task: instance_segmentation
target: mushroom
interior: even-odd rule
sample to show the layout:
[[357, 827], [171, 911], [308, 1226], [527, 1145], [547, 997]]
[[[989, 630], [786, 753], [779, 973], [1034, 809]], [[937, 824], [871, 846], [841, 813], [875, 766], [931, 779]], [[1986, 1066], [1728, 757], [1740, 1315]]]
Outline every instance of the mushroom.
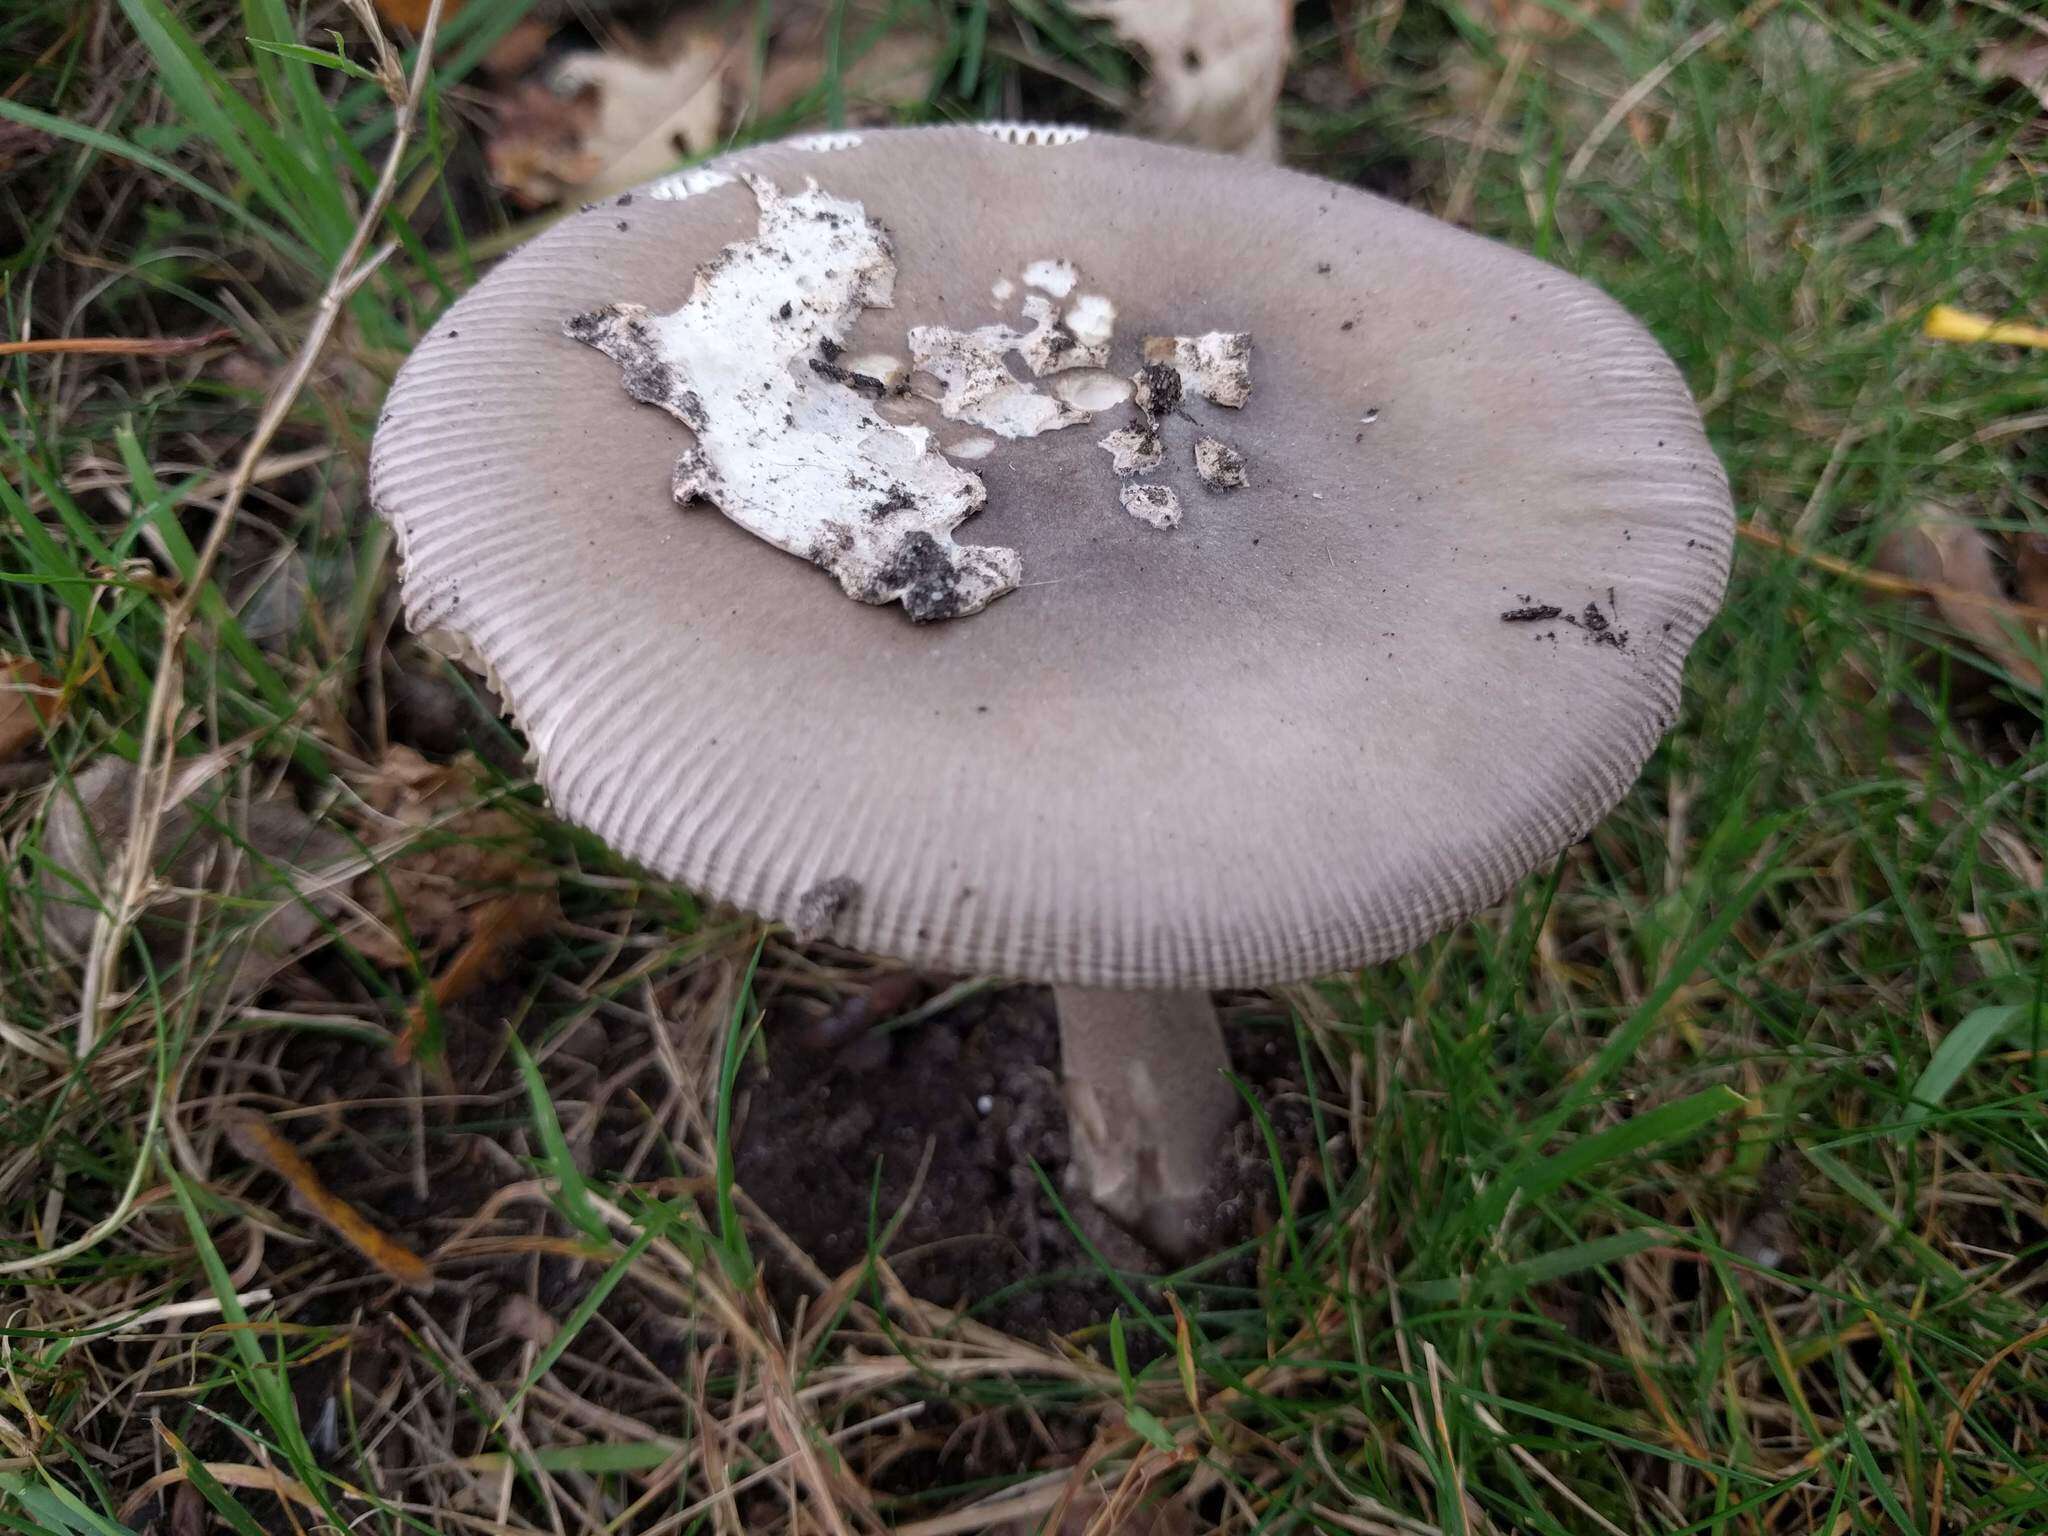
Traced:
[[[1291, 981], [1390, 959], [1492, 901], [1602, 818], [1630, 785], [1677, 710], [1684, 657], [1719, 605], [1734, 531], [1728, 487], [1679, 372], [1643, 328], [1596, 289], [1544, 263], [1364, 193], [1268, 166], [1083, 131], [987, 126], [876, 131], [748, 149], [557, 224], [504, 262], [431, 329], [393, 386], [373, 449], [373, 499], [397, 531], [409, 622], [487, 664], [558, 811], [654, 871], [747, 910], [922, 967], [1051, 982], [1057, 989], [1077, 1188], [1172, 1257], [1200, 1246], [1205, 1189], [1238, 1110], [1210, 991]], [[1102, 299], [1113, 369], [1185, 368], [1183, 398], [1157, 420], [1165, 453], [1146, 473], [1186, 515], [1163, 529], [1124, 512], [1104, 433], [1126, 422], [1131, 403], [1037, 434], [998, 434], [970, 464], [953, 464], [905, 413], [934, 411], [936, 391], [879, 400], [800, 361], [646, 352], [674, 373], [651, 382], [564, 334], [571, 317], [632, 311], [657, 328], [735, 263], [759, 272], [845, 354], [900, 357], [920, 327], [972, 334], [1056, 286]], [[867, 270], [855, 304], [841, 266], [756, 261], [766, 205], [818, 192], [821, 214], [878, 229], [893, 271]], [[901, 456], [911, 509], [816, 476], [800, 505], [766, 477], [731, 490], [733, 442], [829, 455]], [[898, 612], [874, 562], [916, 534], [937, 586]], [[963, 561], [980, 573], [972, 606], [933, 595]], [[678, 458], [687, 482], [727, 513], [670, 498]], [[800, 520], [853, 525], [844, 545], [795, 531]]]

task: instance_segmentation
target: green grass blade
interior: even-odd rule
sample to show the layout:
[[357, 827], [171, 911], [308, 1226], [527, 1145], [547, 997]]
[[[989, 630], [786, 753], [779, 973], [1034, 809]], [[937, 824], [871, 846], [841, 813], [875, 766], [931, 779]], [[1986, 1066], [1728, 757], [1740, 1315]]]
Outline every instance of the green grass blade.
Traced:
[[1611, 1163], [1618, 1163], [1648, 1149], [1684, 1139], [1746, 1102], [1741, 1095], [1726, 1086], [1717, 1086], [1641, 1114], [1593, 1135], [1582, 1137], [1563, 1150], [1522, 1167], [1495, 1182], [1471, 1209], [1470, 1226], [1488, 1232], [1499, 1225], [1518, 1196], [1525, 1200], [1539, 1199]]
[[1972, 1011], [1943, 1038], [1910, 1091], [1910, 1102], [1900, 1118], [1901, 1130], [1916, 1128], [1941, 1106], [1949, 1094], [1986, 1051], [2031, 1019], [2033, 1010], [2027, 1004], [1991, 1005]]
[[592, 1203], [588, 1185], [566, 1141], [544, 1079], [524, 1044], [515, 1036], [508, 1036], [508, 1046], [527, 1093], [532, 1120], [541, 1142], [543, 1166], [553, 1177], [561, 1210], [575, 1227], [597, 1242], [610, 1244], [610, 1229]]

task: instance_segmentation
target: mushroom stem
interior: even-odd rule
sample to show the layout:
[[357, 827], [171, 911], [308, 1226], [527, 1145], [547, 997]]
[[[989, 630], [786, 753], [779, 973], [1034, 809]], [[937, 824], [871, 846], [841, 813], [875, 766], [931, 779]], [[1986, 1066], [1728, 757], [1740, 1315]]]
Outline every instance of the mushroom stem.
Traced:
[[1214, 1203], [1210, 1187], [1224, 1142], [1241, 1109], [1239, 1098], [1224, 1073], [1229, 1064], [1218, 1019], [1207, 992], [1110, 990], [1061, 986], [1055, 989], [1071, 1144], [1069, 1171], [1070, 1184], [1168, 1259], [1186, 1259], [1201, 1239], [1201, 1214]]

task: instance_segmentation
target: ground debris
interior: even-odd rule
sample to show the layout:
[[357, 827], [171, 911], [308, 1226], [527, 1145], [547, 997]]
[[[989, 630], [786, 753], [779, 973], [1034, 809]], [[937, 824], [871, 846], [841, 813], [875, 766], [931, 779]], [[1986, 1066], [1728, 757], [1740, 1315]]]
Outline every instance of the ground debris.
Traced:
[[827, 936], [835, 923], [851, 913], [860, 900], [862, 888], [858, 880], [842, 875], [822, 880], [804, 891], [800, 896], [792, 930], [799, 941], [810, 942]]
[[[181, 956], [190, 937], [194, 892], [216, 892], [223, 921], [225, 945], [201, 954], [199, 967], [227, 964], [209, 974], [208, 988], [215, 996], [246, 997], [306, 948], [326, 942], [355, 850], [349, 841], [312, 821], [282, 794], [247, 800], [230, 794], [223, 760], [215, 756], [186, 761], [173, 776], [154, 842], [154, 895], [134, 929], [160, 960]], [[52, 787], [45, 815], [40, 878], [44, 935], [63, 953], [82, 958], [90, 942], [108, 875], [128, 835], [137, 768], [123, 759], [104, 755]]]
[[423, 999], [409, 1007], [405, 1023], [393, 1044], [393, 1058], [404, 1064], [425, 1055], [439, 1057], [433, 1030], [437, 1014], [466, 997], [502, 973], [516, 948], [550, 929], [560, 915], [552, 888], [537, 887], [490, 897], [468, 912], [469, 935], [432, 980]]
[[1148, 417], [1156, 421], [1178, 408], [1184, 395], [1181, 375], [1170, 363], [1153, 361], [1148, 363], [1132, 376], [1133, 404]]
[[2037, 645], [2048, 628], [2019, 610], [2038, 608], [2039, 598], [2026, 596], [2028, 582], [2048, 587], [2048, 554], [2023, 539], [2011, 551], [2022, 600], [2015, 602], [2000, 577], [1997, 547], [1988, 532], [1945, 509], [1931, 505], [1920, 507], [1905, 524], [1881, 541], [1873, 562], [1878, 570], [1909, 579], [1926, 591], [1941, 619], [1966, 638], [1982, 657], [2026, 688], [2040, 689], [2043, 674], [2024, 646], [2030, 631]]
[[260, 1114], [236, 1110], [228, 1118], [225, 1132], [231, 1145], [246, 1158], [282, 1179], [291, 1190], [294, 1204], [344, 1240], [392, 1279], [412, 1290], [429, 1290], [435, 1281], [431, 1267], [414, 1252], [375, 1226], [347, 1201], [331, 1192], [300, 1152]]
[[42, 738], [44, 731], [62, 716], [65, 705], [59, 679], [29, 658], [0, 653], [0, 763], [5, 763]]
[[1149, 135], [1267, 159], [1279, 158], [1276, 109], [1292, 50], [1291, 5], [1284, 0], [1077, 0], [1076, 11], [1107, 20], [1125, 41], [1144, 54], [1150, 72], [1137, 122]]
[[[356, 789], [373, 817], [364, 827], [364, 841], [374, 849], [388, 849], [356, 883], [355, 898], [365, 916], [345, 933], [355, 950], [378, 965], [397, 970], [480, 939], [502, 950], [505, 930], [516, 913], [504, 904], [519, 896], [552, 909], [555, 869], [527, 821], [489, 802], [485, 771], [467, 754], [447, 764], [435, 764], [410, 747], [393, 744]], [[485, 956], [473, 954], [450, 965], [451, 989], [468, 990]]]

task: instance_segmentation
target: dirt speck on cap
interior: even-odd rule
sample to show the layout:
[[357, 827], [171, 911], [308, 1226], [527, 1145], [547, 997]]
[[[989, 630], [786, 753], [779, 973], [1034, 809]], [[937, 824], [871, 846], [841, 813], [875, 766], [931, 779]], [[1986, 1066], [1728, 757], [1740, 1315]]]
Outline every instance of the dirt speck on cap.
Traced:
[[1150, 362], [1133, 376], [1133, 402], [1139, 409], [1155, 419], [1173, 411], [1180, 405], [1183, 395], [1183, 382], [1180, 374], [1169, 362]]
[[1590, 601], [1577, 613], [1567, 612], [1562, 605], [1537, 602], [1526, 593], [1519, 596], [1520, 605], [1500, 613], [1501, 622], [1515, 624], [1560, 623], [1581, 630], [1588, 642], [1619, 650], [1627, 650], [1631, 634], [1617, 626], [1618, 605], [1613, 588], [1608, 588], [1608, 609], [1604, 612], [1597, 601]]

